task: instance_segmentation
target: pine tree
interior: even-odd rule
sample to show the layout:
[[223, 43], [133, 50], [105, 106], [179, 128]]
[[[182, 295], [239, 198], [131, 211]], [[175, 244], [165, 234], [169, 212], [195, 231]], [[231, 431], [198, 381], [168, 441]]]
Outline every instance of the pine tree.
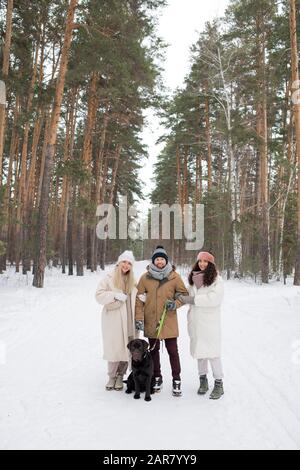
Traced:
[[[297, 159], [298, 169], [298, 208], [297, 251], [295, 269], [295, 276], [294, 285], [300, 285], [300, 178], [299, 174], [300, 164], [300, 111], [299, 90], [296, 97], [294, 93], [294, 105], [293, 109], [295, 122], [296, 146]], [[291, 64], [292, 74], [292, 83], [298, 86], [299, 82], [299, 74], [297, 36], [296, 2], [295, 0], [290, 0], [290, 23], [291, 45], [291, 54], [292, 60]]]
[[46, 264], [47, 221], [48, 220], [49, 198], [50, 183], [52, 172], [58, 124], [60, 116], [66, 73], [67, 73], [68, 59], [69, 52], [71, 45], [75, 11], [77, 6], [77, 0], [70, 0], [67, 14], [65, 32], [62, 50], [61, 54], [59, 70], [56, 85], [54, 103], [52, 111], [46, 149], [40, 205], [39, 209], [38, 232], [38, 252], [36, 258], [33, 285], [39, 288], [44, 287], [44, 275]]

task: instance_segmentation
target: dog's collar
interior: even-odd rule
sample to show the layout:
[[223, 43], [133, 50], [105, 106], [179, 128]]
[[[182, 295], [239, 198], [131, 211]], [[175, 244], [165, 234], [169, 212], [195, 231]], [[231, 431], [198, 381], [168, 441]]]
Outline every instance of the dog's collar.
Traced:
[[149, 355], [150, 351], [149, 349], [144, 353], [143, 358], [145, 358]]

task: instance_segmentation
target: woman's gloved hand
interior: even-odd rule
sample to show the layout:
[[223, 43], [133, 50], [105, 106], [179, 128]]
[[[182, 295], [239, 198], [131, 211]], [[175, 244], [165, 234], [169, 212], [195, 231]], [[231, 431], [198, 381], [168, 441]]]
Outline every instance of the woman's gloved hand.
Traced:
[[121, 302], [126, 302], [128, 296], [126, 294], [122, 293], [116, 293], [114, 297], [116, 301], [117, 300]]
[[139, 295], [138, 296], [138, 297], [141, 302], [146, 303], [147, 295], [148, 294], [141, 294]]
[[167, 311], [175, 311], [177, 307], [176, 304], [175, 300], [167, 300], [166, 305]]
[[181, 295], [179, 298], [180, 302], [184, 304], [185, 305], [195, 305], [195, 298], [192, 296], [185, 296]]
[[135, 327], [137, 331], [144, 331], [144, 322], [141, 320], [136, 320], [135, 323]]

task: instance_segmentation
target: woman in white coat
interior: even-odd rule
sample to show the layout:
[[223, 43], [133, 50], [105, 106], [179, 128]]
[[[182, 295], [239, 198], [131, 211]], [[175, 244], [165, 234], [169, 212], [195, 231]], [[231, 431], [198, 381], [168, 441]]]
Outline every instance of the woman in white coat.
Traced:
[[200, 387], [197, 394], [204, 395], [208, 392], [209, 388], [207, 376], [208, 374], [208, 363], [210, 363], [215, 381], [215, 386], [210, 396], [211, 399], [219, 399], [224, 394], [223, 379], [224, 378], [221, 357], [221, 305], [223, 300], [224, 292], [223, 281], [216, 268], [215, 259], [211, 253], [207, 252], [200, 252], [197, 258], [197, 262], [189, 276], [189, 290], [190, 296], [186, 297], [181, 297], [182, 302], [186, 304], [190, 304], [190, 309], [188, 315], [188, 330], [190, 338], [190, 349], [192, 357], [198, 360], [198, 368], [200, 380]]
[[106, 386], [106, 390], [117, 390], [119, 391], [123, 389], [123, 379], [128, 367], [129, 357], [128, 343], [138, 335], [135, 329], [134, 309], [136, 298], [137, 290], [133, 272], [134, 256], [131, 251], [125, 251], [119, 258], [115, 269], [104, 277], [97, 288], [96, 295], [96, 299], [99, 304], [103, 305], [102, 316], [103, 358], [108, 361], [108, 370], [109, 380]]

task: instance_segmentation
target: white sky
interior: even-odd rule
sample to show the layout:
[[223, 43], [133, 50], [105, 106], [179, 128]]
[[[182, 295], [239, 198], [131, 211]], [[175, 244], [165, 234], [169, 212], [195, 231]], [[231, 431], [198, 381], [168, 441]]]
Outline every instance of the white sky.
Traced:
[[[190, 47], [196, 42], [207, 21], [211, 20], [217, 16], [222, 16], [230, 0], [169, 0], [168, 6], [163, 9], [158, 30], [158, 33], [169, 46], [166, 52], [166, 60], [164, 64], [165, 71], [163, 75], [165, 85], [173, 91], [178, 87], [182, 85], [185, 77], [189, 70]], [[143, 133], [143, 139], [149, 148], [149, 160], [145, 161], [145, 165], [141, 171], [140, 176], [145, 185], [145, 190], [148, 195], [154, 186], [151, 180], [153, 173], [153, 165], [162, 147], [156, 145], [157, 138], [164, 133], [164, 129], [159, 125], [159, 120], [149, 112], [148, 114], [148, 122], [149, 124]], [[143, 203], [139, 210], [147, 208], [147, 204]]]

